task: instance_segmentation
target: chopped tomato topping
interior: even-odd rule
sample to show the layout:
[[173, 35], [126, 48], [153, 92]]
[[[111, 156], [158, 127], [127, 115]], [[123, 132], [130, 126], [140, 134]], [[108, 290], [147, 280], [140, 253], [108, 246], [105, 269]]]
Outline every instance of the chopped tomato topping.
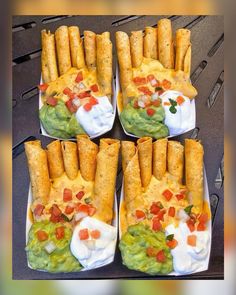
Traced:
[[57, 206], [59, 205], [54, 204], [53, 205], [50, 209], [51, 210], [49, 210], [51, 214], [57, 217], [61, 215], [62, 213], [59, 207]]
[[92, 104], [88, 103], [87, 103], [83, 106], [84, 108], [87, 112], [91, 110], [92, 108]]
[[89, 101], [89, 102], [91, 105], [95, 105], [98, 104], [98, 100], [94, 97], [91, 97]]
[[88, 208], [89, 213], [88, 211], [89, 216], [93, 216], [96, 212], [96, 208], [91, 205], [88, 205], [89, 209]]
[[170, 102], [164, 102], [164, 106], [170, 106], [171, 105]]
[[98, 92], [99, 88], [98, 90], [98, 85], [96, 84], [93, 85], [89, 88], [94, 92]]
[[156, 112], [154, 109], [150, 108], [149, 107], [146, 111], [148, 116], [153, 116]]
[[72, 199], [72, 190], [67, 188], [65, 188], [63, 194], [63, 201], [66, 202], [73, 200]]
[[156, 249], [152, 247], [148, 247], [147, 249], [146, 247], [146, 252], [147, 256], [151, 257], [155, 257], [157, 254], [157, 250]]
[[154, 100], [152, 103], [152, 105], [156, 106], [154, 107], [159, 107], [161, 103], [160, 99], [156, 99], [158, 100]]
[[205, 231], [206, 230], [206, 226], [205, 223], [201, 222], [197, 225], [197, 231]]
[[101, 235], [101, 232], [98, 230], [92, 230], [90, 233], [91, 237], [94, 239], [99, 239]]
[[37, 204], [37, 205], [34, 210], [34, 215], [37, 216], [41, 216], [45, 207], [45, 206], [41, 204]]
[[83, 212], [88, 214], [89, 216], [89, 206], [85, 204], [80, 204], [79, 209], [78, 207], [78, 212]]
[[178, 244], [177, 240], [173, 238], [172, 240], [166, 242], [166, 243], [169, 248], [174, 249]]
[[138, 87], [138, 90], [143, 93], [150, 96], [153, 94], [152, 91], [151, 92], [149, 88], [145, 86], [140, 86], [142, 87]]
[[68, 95], [70, 95], [72, 92], [70, 88], [68, 87], [67, 87], [63, 90], [63, 94]]
[[63, 218], [60, 216], [62, 215], [56, 216], [52, 214], [50, 217], [50, 221], [54, 223], [57, 223], [63, 221]]
[[176, 99], [177, 104], [180, 105], [185, 101], [183, 97], [182, 96], [178, 96]]
[[77, 110], [77, 109], [72, 102], [72, 101], [70, 98], [69, 100], [65, 102], [65, 104], [67, 108], [71, 113], [75, 113]]
[[135, 214], [137, 219], [145, 219], [146, 215], [142, 210], [136, 210]]
[[79, 236], [80, 240], [87, 240], [89, 237], [89, 233], [87, 228], [83, 229], [82, 228], [79, 232]]
[[91, 96], [91, 95], [90, 91], [86, 91], [79, 93], [78, 96], [80, 99], [86, 98]]
[[85, 194], [84, 191], [80, 191], [76, 194], [76, 198], [80, 200], [82, 199]]
[[133, 104], [133, 106], [135, 109], [139, 109], [138, 101], [136, 99]]
[[175, 208], [174, 207], [170, 207], [168, 211], [168, 215], [171, 217], [174, 217], [175, 215]]
[[165, 197], [167, 201], [170, 201], [171, 197], [172, 199], [173, 194], [169, 189], [165, 189], [167, 190], [163, 191], [162, 195]]
[[74, 208], [70, 206], [66, 206], [65, 210], [65, 214], [71, 214], [74, 210]]
[[58, 100], [52, 96], [48, 96], [50, 97], [47, 97], [46, 102], [47, 104], [52, 106], [56, 106], [58, 102]]
[[151, 74], [147, 76], [147, 79], [149, 82], [153, 80], [154, 78], [155, 80], [155, 76]]
[[83, 79], [83, 73], [80, 71], [77, 75], [76, 79], [75, 80], [76, 83], [80, 83]]
[[152, 225], [152, 229], [155, 231], [160, 231], [162, 228], [162, 226], [158, 217], [156, 217], [152, 219], [153, 224]]
[[198, 218], [199, 222], [202, 223], [206, 223], [208, 220], [208, 214], [206, 213], [201, 213], [199, 217]]
[[147, 81], [145, 77], [135, 77], [134, 79], [133, 77], [133, 82], [137, 85], [142, 85], [147, 83]]
[[188, 235], [187, 240], [187, 244], [193, 247], [197, 246], [196, 245], [197, 237], [196, 235]]
[[158, 212], [162, 209], [158, 206], [158, 204], [153, 202], [150, 208], [150, 213], [155, 215], [159, 213]]
[[45, 231], [41, 230], [40, 230], [36, 232], [38, 240], [41, 242], [42, 241], [44, 241], [48, 239], [48, 235]]
[[162, 81], [162, 86], [166, 89], [170, 89], [171, 87], [171, 82], [165, 79]]
[[180, 194], [176, 194], [175, 196], [179, 202], [181, 199], [184, 199], [185, 195], [181, 193]]
[[56, 228], [55, 233], [57, 239], [60, 240], [60, 239], [64, 238], [65, 233], [64, 230], [64, 226], [63, 226]]
[[191, 232], [193, 232], [195, 229], [195, 223], [194, 222], [191, 218], [186, 222], [188, 227]]
[[164, 215], [166, 214], [166, 210], [164, 209], [158, 212], [160, 213], [157, 214], [157, 218], [162, 221], [164, 221]]
[[38, 85], [38, 89], [42, 92], [45, 92], [47, 90], [48, 86], [48, 84], [47, 83], [43, 83], [43, 84]]
[[156, 256], [156, 259], [157, 261], [163, 263], [161, 262], [165, 262], [166, 258], [165, 255], [164, 250], [162, 250], [158, 252]]

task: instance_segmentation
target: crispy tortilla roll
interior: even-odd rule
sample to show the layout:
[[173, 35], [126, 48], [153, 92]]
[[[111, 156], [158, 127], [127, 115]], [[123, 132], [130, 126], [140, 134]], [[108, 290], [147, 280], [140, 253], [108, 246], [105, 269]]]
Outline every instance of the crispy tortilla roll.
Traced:
[[46, 51], [46, 30], [42, 30], [41, 33], [42, 52], [41, 55], [41, 62], [42, 74], [43, 82], [46, 83], [50, 82], [50, 76], [48, 64], [47, 60]]
[[119, 140], [106, 138], [100, 140], [100, 149], [97, 155], [97, 166], [95, 178], [94, 191], [95, 194], [94, 199], [95, 206], [97, 209], [96, 216], [104, 222], [111, 223], [113, 215], [113, 205], [115, 190], [116, 179], [118, 163], [118, 159], [120, 144]]
[[171, 21], [168, 19], [162, 19], [158, 21], [158, 30], [157, 28], [158, 34], [158, 52], [159, 60], [165, 68], [173, 69], [174, 67], [174, 49], [172, 37], [172, 32]]
[[49, 196], [51, 183], [50, 183], [48, 167], [47, 160], [47, 156], [46, 151], [42, 149], [41, 144], [39, 140], [35, 141], [29, 141], [24, 144], [28, 163], [30, 178], [31, 182], [31, 186], [33, 198], [34, 200], [38, 200], [40, 203], [47, 204]]
[[151, 179], [152, 173], [152, 138], [150, 137], [144, 137], [139, 139], [138, 139], [137, 143], [138, 149], [139, 160], [141, 175], [142, 186], [145, 187], [147, 187]]
[[45, 41], [44, 39], [45, 44], [41, 44], [45, 46], [45, 54], [47, 61], [48, 68], [50, 77], [50, 81], [53, 81], [57, 79], [58, 78], [58, 74], [57, 63], [56, 54], [55, 41], [54, 34], [51, 34], [50, 31], [48, 33], [44, 34]]
[[176, 177], [180, 184], [181, 183], [182, 183], [183, 176], [184, 156], [184, 148], [180, 142], [174, 141], [168, 141], [168, 153], [167, 158], [168, 168], [168, 172], [172, 175]]
[[97, 64], [98, 82], [101, 92], [106, 95], [110, 97], [112, 93], [112, 44], [110, 40], [110, 36], [109, 32], [104, 32], [104, 33], [100, 35], [96, 35], [97, 59]]
[[191, 70], [191, 45], [189, 45], [189, 46], [186, 53], [184, 60], [184, 71], [190, 78]]
[[92, 69], [92, 68], [96, 67], [96, 35], [94, 32], [90, 31], [84, 31], [84, 44], [85, 54], [86, 64], [88, 68], [88, 69]]
[[47, 146], [47, 154], [49, 170], [50, 178], [54, 179], [55, 178], [59, 177], [63, 174], [64, 170], [63, 155], [62, 157], [61, 145], [59, 140], [55, 140], [57, 141], [53, 141], [48, 145]]
[[124, 172], [128, 164], [135, 154], [136, 150], [135, 145], [135, 143], [130, 141], [122, 141], [121, 144], [122, 162], [122, 168]]
[[132, 66], [136, 68], [140, 66], [142, 64], [143, 58], [143, 34], [141, 30], [139, 31], [132, 31], [131, 33], [130, 40], [131, 56], [132, 62]]
[[199, 141], [192, 139], [185, 139], [185, 169], [186, 185], [189, 191], [189, 196], [190, 202], [194, 205], [193, 210], [194, 213], [200, 213], [203, 208], [203, 158], [204, 152], [203, 147]]
[[145, 29], [144, 44], [144, 57], [149, 58], [156, 59], [158, 58], [157, 53], [158, 53], [157, 42], [157, 29], [155, 28], [150, 27], [146, 27]]
[[77, 138], [77, 142], [79, 158], [80, 171], [83, 178], [87, 181], [94, 181], [95, 177], [96, 167], [96, 159], [98, 151], [98, 146], [90, 140], [88, 136], [86, 135], [78, 135]]
[[155, 141], [153, 144], [153, 175], [159, 180], [161, 180], [164, 175], [166, 171], [167, 157], [167, 143], [168, 141], [165, 137], [164, 139], [160, 139]]
[[72, 180], [76, 178], [78, 174], [78, 163], [77, 148], [77, 144], [73, 142], [67, 141], [62, 141], [61, 144], [63, 159], [64, 163], [65, 171], [68, 177], [68, 178], [72, 179]]
[[56, 30], [55, 34], [56, 44], [58, 61], [59, 67], [59, 71], [60, 75], [62, 75], [68, 71], [71, 67], [70, 49], [69, 38], [68, 27], [66, 26], [61, 26]]
[[84, 53], [83, 48], [83, 44], [81, 39], [80, 38], [80, 32], [79, 27], [75, 26], [72, 26], [68, 28], [69, 38], [70, 45], [71, 59], [73, 67], [77, 67], [79, 69], [85, 67]]
[[184, 70], [184, 62], [187, 51], [190, 45], [190, 37], [191, 33], [190, 30], [184, 29], [178, 29], [176, 32], [176, 47], [175, 66], [175, 70]]

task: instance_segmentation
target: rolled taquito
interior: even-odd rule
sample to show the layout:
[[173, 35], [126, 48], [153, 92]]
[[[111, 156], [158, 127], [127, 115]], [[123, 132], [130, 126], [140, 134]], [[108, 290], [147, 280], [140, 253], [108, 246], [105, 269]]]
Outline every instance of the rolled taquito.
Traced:
[[31, 186], [33, 199], [38, 201], [43, 204], [47, 204], [49, 197], [51, 182], [50, 184], [46, 150], [42, 149], [41, 144], [39, 140], [35, 141], [29, 141], [24, 143], [28, 166], [30, 176]]
[[132, 66], [136, 68], [140, 66], [141, 66], [143, 59], [143, 34], [141, 30], [139, 31], [132, 31], [131, 33], [130, 40], [131, 58], [132, 62]]
[[59, 67], [59, 71], [60, 75], [62, 75], [68, 71], [71, 67], [70, 48], [69, 42], [69, 38], [68, 27], [66, 26], [61, 26], [56, 30], [55, 34], [57, 53], [58, 63]]
[[42, 52], [41, 55], [41, 64], [42, 74], [43, 82], [46, 83], [50, 82], [50, 76], [48, 64], [46, 52], [46, 30], [42, 30], [41, 33]]
[[94, 181], [95, 177], [96, 167], [96, 161], [98, 150], [98, 146], [90, 140], [88, 136], [86, 135], [78, 135], [77, 138], [77, 144], [78, 148], [79, 160], [80, 171], [83, 178], [87, 181]]
[[64, 170], [63, 155], [62, 157], [61, 145], [59, 140], [55, 140], [57, 141], [52, 141], [51, 143], [47, 145], [47, 151], [46, 149], [47, 154], [49, 170], [50, 178], [53, 179], [59, 177], [63, 174]]
[[152, 175], [152, 138], [150, 137], [145, 137], [138, 139], [137, 143], [138, 149], [139, 162], [140, 166], [141, 176], [142, 185], [144, 188], [147, 187], [150, 182]]
[[99, 219], [107, 223], [111, 223], [113, 216], [113, 206], [115, 190], [116, 179], [118, 163], [118, 159], [120, 144], [119, 140], [106, 138], [100, 140], [100, 147], [99, 151], [97, 155], [97, 167], [95, 176], [94, 193], [94, 202], [96, 209], [97, 207], [96, 215]]
[[80, 69], [85, 67], [84, 53], [82, 40], [80, 38], [80, 32], [79, 27], [75, 26], [70, 26], [68, 29], [70, 46], [71, 58], [71, 60], [73, 67], [78, 67], [76, 68]]
[[158, 35], [158, 52], [159, 60], [165, 68], [173, 69], [174, 67], [174, 49], [172, 36], [172, 32], [171, 21], [168, 19], [162, 19], [158, 21], [158, 29], [157, 27]]
[[167, 158], [168, 168], [168, 172], [172, 175], [177, 179], [179, 183], [182, 183], [183, 177], [184, 157], [184, 149], [183, 145], [179, 142], [175, 141], [168, 141], [168, 153]]
[[76, 178], [78, 174], [78, 161], [77, 148], [77, 144], [73, 142], [67, 141], [62, 141], [61, 144], [63, 158], [65, 170], [66, 174], [67, 174], [68, 178], [72, 180]]
[[190, 34], [191, 34], [190, 30], [184, 29], [178, 29], [176, 32], [176, 46], [175, 65], [175, 70], [184, 70], [184, 62], [187, 51], [190, 45]]
[[167, 158], [167, 143], [168, 141], [165, 137], [164, 139], [160, 139], [155, 141], [153, 144], [153, 175], [159, 180], [161, 180], [163, 176], [164, 176], [166, 172]]
[[135, 154], [136, 150], [135, 145], [135, 143], [130, 141], [122, 141], [121, 144], [122, 163], [122, 165], [123, 172], [125, 171], [128, 164]]
[[145, 28], [144, 43], [144, 57], [148, 58], [157, 59], [158, 57], [157, 39], [157, 29], [152, 27], [147, 27]]
[[84, 31], [84, 42], [85, 56], [86, 64], [88, 68], [88, 69], [92, 69], [96, 67], [96, 35], [94, 32], [90, 31]]
[[58, 77], [58, 72], [56, 55], [55, 40], [54, 34], [51, 34], [50, 31], [47, 33], [43, 33], [44, 35], [44, 41], [41, 45], [45, 47], [41, 49], [45, 52], [45, 56], [47, 61], [48, 70], [49, 70], [50, 81], [53, 81], [57, 79]]
[[96, 35], [96, 41], [97, 53], [96, 57], [97, 61], [97, 70], [98, 82], [100, 89], [100, 90], [103, 94], [108, 96], [110, 99], [112, 92], [112, 44], [110, 38], [110, 33], [108, 32], [104, 32], [104, 33], [100, 35]]
[[194, 205], [193, 209], [192, 211], [197, 214], [201, 212], [203, 208], [203, 160], [204, 152], [203, 147], [198, 140], [190, 139], [185, 139], [185, 171], [186, 185], [189, 191], [189, 199], [190, 203]]

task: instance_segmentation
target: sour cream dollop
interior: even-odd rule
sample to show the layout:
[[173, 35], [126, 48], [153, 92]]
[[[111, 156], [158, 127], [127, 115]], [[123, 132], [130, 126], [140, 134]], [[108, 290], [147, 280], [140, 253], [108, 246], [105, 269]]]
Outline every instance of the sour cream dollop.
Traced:
[[[174, 238], [178, 241], [178, 245], [170, 251], [173, 257], [173, 262], [174, 270], [179, 274], [185, 274], [202, 271], [207, 269], [209, 257], [210, 249], [210, 234], [209, 230], [203, 231], [195, 231], [191, 232], [186, 224], [186, 223], [181, 222], [177, 228], [172, 224], [166, 227], [166, 236], [174, 233]], [[194, 247], [187, 245], [187, 239], [188, 235], [196, 235], [197, 239], [196, 246]]]
[[[85, 217], [75, 228], [72, 237], [70, 247], [72, 254], [76, 257], [83, 267], [87, 269], [97, 268], [110, 263], [113, 261], [115, 250], [117, 235], [117, 231], [115, 227], [107, 224], [94, 218], [90, 217]], [[90, 235], [89, 240], [80, 240], [79, 233], [81, 229], [88, 229], [89, 232], [93, 230], [99, 230], [101, 235], [98, 239], [92, 239]]]
[[97, 98], [98, 102], [98, 104], [94, 105], [90, 111], [86, 111], [83, 106], [79, 107], [76, 113], [76, 118], [77, 120], [84, 129], [88, 135], [93, 136], [97, 135], [101, 133], [104, 133], [112, 128], [114, 116], [113, 108], [107, 96], [102, 96], [104, 97], [99, 97]]
[[[170, 90], [163, 92], [163, 94], [159, 96], [162, 100], [162, 106], [164, 107], [165, 111], [165, 123], [168, 127], [169, 129], [170, 135], [176, 135], [185, 132], [190, 129], [194, 128], [195, 122], [195, 113], [194, 102], [189, 99], [188, 97], [184, 96], [181, 92]], [[169, 99], [171, 99], [176, 100], [178, 96], [182, 96], [184, 98], [184, 102], [180, 105], [175, 106], [175, 107], [177, 111], [176, 113], [171, 113], [170, 109], [170, 105], [165, 105], [165, 103], [170, 103]]]

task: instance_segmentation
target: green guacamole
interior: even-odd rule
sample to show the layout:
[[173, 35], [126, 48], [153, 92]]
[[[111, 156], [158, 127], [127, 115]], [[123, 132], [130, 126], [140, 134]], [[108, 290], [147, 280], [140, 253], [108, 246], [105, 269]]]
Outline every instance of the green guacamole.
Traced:
[[[123, 263], [125, 265], [130, 269], [139, 271], [147, 273], [152, 275], [161, 274], [166, 274], [170, 273], [173, 269], [173, 262], [169, 247], [166, 244], [166, 238], [164, 232], [156, 232], [152, 231], [149, 227], [140, 223], [129, 227], [127, 232], [123, 235], [119, 245], [121, 251]], [[159, 251], [164, 250], [166, 261], [161, 263], [156, 260], [156, 257], [151, 257], [147, 256], [146, 251], [147, 247], [153, 247]]]
[[[52, 273], [59, 272], [71, 272], [80, 271], [82, 267], [75, 257], [71, 254], [69, 246], [71, 238], [72, 233], [71, 229], [65, 227], [65, 235], [63, 239], [57, 240], [55, 233], [55, 229], [62, 225], [52, 223], [48, 221], [41, 222], [37, 222], [32, 225], [29, 234], [28, 245], [27, 243], [26, 250], [28, 259], [30, 266], [34, 269], [41, 270], [45, 270]], [[36, 234], [38, 230], [42, 230], [46, 232], [49, 236], [46, 241], [39, 241]], [[49, 241], [53, 241], [57, 248], [50, 254], [48, 254], [44, 247]]]
[[133, 100], [125, 106], [123, 110], [120, 115], [121, 121], [126, 131], [135, 135], [139, 137], [148, 136], [152, 137], [156, 139], [167, 137], [169, 133], [168, 127], [164, 124], [165, 112], [163, 107], [161, 106], [158, 107], [152, 106], [150, 108], [155, 110], [155, 114], [153, 116], [149, 116], [146, 111], [146, 109], [141, 108], [137, 109], [133, 107]]
[[56, 106], [54, 107], [46, 104], [41, 108], [39, 112], [39, 116], [43, 126], [49, 135], [61, 138], [65, 138], [66, 139], [71, 137], [75, 137], [78, 134], [85, 134], [85, 132], [82, 127], [78, 122], [76, 119], [75, 114], [71, 114], [70, 112], [65, 105], [64, 102], [59, 100]]

